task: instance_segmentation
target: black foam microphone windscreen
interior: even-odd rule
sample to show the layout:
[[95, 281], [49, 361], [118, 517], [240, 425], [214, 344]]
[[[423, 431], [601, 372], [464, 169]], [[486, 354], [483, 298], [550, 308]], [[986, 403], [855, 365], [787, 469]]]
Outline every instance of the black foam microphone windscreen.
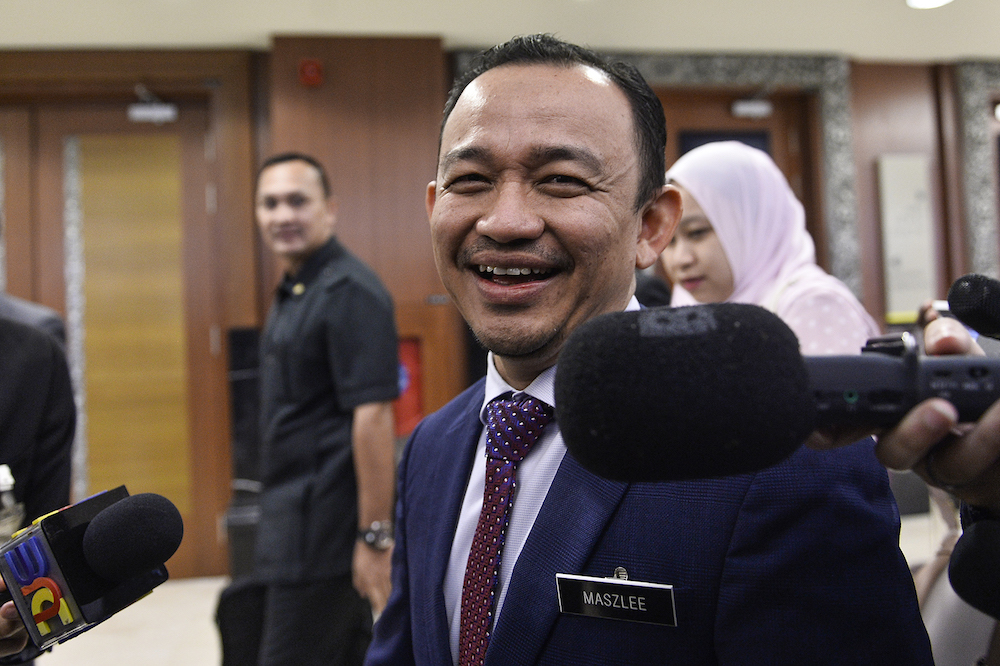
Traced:
[[949, 290], [948, 297], [949, 311], [963, 323], [982, 335], [993, 338], [1000, 338], [1000, 281], [980, 274], [968, 274], [955, 281]]
[[949, 562], [949, 579], [953, 588], [960, 597], [970, 605], [996, 619], [1000, 619], [1000, 521], [992, 520], [980, 520], [968, 526], [955, 546]]
[[816, 413], [808, 375], [795, 334], [775, 314], [755, 305], [727, 303], [674, 308], [663, 307], [602, 315], [580, 325], [566, 341], [558, 361], [555, 384], [557, 419], [569, 452], [589, 471], [607, 478], [629, 481], [664, 481], [714, 477], [757, 471], [783, 460], [794, 452], [814, 428]]
[[92, 519], [86, 529], [83, 539], [83, 552], [87, 563], [95, 573], [110, 581], [121, 582], [165, 563], [179, 547], [183, 536], [183, 522], [179, 511], [171, 501], [160, 495], [152, 493], [143, 493], [129, 496], [104, 509]]

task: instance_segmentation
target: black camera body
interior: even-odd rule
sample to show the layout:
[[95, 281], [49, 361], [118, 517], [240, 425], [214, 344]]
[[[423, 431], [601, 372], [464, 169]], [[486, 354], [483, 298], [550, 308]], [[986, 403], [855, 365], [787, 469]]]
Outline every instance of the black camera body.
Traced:
[[818, 427], [846, 424], [875, 427], [892, 427], [919, 402], [932, 397], [945, 398], [957, 408], [960, 422], [974, 422], [1000, 397], [1000, 358], [953, 356], [934, 357], [921, 355], [914, 337], [908, 332], [869, 339], [860, 356], [808, 356], [804, 358], [816, 407]]

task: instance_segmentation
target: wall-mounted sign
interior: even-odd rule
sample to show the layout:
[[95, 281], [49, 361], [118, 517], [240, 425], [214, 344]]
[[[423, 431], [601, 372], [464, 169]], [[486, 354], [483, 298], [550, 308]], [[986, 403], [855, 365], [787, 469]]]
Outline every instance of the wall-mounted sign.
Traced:
[[928, 157], [922, 154], [889, 154], [878, 157], [878, 172], [886, 303], [886, 321], [891, 324], [915, 323], [919, 306], [925, 301], [936, 297], [936, 266], [931, 199], [930, 169]]

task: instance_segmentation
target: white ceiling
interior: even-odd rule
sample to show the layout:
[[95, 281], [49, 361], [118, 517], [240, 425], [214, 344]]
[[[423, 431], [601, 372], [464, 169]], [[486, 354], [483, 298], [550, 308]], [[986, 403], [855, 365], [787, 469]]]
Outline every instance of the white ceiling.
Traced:
[[226, 47], [266, 49], [274, 34], [338, 34], [442, 36], [447, 48], [478, 47], [501, 42], [516, 34], [551, 31], [568, 40], [607, 50], [671, 52], [787, 53], [838, 54], [857, 60], [946, 62], [965, 59], [1000, 60], [1000, 0], [956, 0], [950, 5], [935, 10], [911, 10], [902, 0], [0, 0], [0, 49], [65, 48], [187, 48]]

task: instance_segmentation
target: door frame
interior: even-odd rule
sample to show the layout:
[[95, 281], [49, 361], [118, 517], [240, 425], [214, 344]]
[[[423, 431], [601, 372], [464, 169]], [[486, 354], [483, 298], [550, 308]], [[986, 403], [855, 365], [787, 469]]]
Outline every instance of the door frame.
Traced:
[[[191, 509], [182, 513], [187, 537], [171, 561], [171, 570], [183, 576], [214, 574], [213, 555], [217, 514], [202, 489], [226, 485], [226, 478], [214, 478], [224, 472], [202, 462], [204, 458], [213, 458], [217, 445], [227, 437], [226, 367], [220, 346], [212, 341], [221, 338], [221, 331], [211, 332], [219, 318], [212, 264], [212, 240], [204, 195], [207, 179], [204, 149], [207, 127], [204, 103], [180, 104], [179, 120], [169, 125], [131, 124], [121, 103], [91, 103], [84, 105], [40, 105], [36, 108], [38, 181], [35, 189], [36, 229], [44, 242], [36, 249], [45, 279], [40, 301], [50, 303], [64, 302], [67, 325], [67, 352], [77, 392], [84, 393], [86, 384], [83, 313], [87, 303], [67, 299], [71, 288], [69, 276], [88, 274], [78, 245], [66, 231], [69, 213], [64, 202], [72, 196], [65, 191], [66, 137], [89, 135], [144, 136], [177, 135], [182, 176], [180, 210], [182, 230], [181, 263], [186, 375], [187, 453], [190, 463], [186, 472], [190, 490], [184, 501]], [[88, 484], [89, 447], [85, 433], [78, 433], [73, 455], [74, 500], [108, 488]], [[82, 416], [91, 401], [84, 395]]]
[[[209, 130], [213, 138], [215, 159], [209, 159], [209, 180], [215, 184], [219, 213], [213, 223], [219, 274], [224, 277], [221, 294], [226, 327], [259, 325], [257, 243], [253, 225], [252, 194], [254, 163], [252, 106], [251, 102], [252, 54], [246, 51], [29, 51], [21, 52], [0, 52], [0, 104], [7, 106], [28, 106], [35, 103], [84, 103], [95, 100], [136, 100], [135, 85], [142, 84], [164, 99], [206, 98], [209, 106]], [[38, 300], [46, 277], [33, 252], [27, 255], [27, 266], [8, 272], [8, 288], [11, 293]], [[36, 213], [32, 210], [28, 220], [15, 211], [6, 211], [9, 235], [20, 238], [32, 238], [31, 219]]]
[[[192, 399], [213, 401], [208, 422], [192, 422], [191, 427], [203, 430], [198, 449], [192, 451], [192, 499], [218, 520], [204, 521], [187, 534], [183, 548], [195, 548], [196, 567], [183, 566], [172, 571], [180, 576], [225, 574], [228, 568], [224, 515], [230, 499], [231, 462], [229, 410], [225, 334], [232, 327], [260, 326], [258, 250], [251, 206], [254, 163], [251, 93], [252, 53], [243, 51], [35, 51], [31, 52], [0, 52], [0, 105], [20, 109], [39, 104], [85, 105], [94, 101], [137, 101], [135, 86], [141, 83], [165, 100], [206, 99], [210, 140], [206, 142], [207, 177], [216, 205], [208, 215], [209, 242], [200, 251], [211, 253], [213, 274], [205, 282], [216, 286], [197, 297], [212, 300], [218, 320], [199, 327], [207, 338], [196, 345], [211, 368], [208, 381], [192, 381], [199, 391]], [[63, 243], [61, 233], [39, 224], [39, 197], [33, 195], [26, 206], [23, 197], [5, 197], [8, 292], [51, 306], [66, 316], [63, 265], [47, 265], [42, 258], [56, 256]], [[10, 144], [35, 155], [38, 149], [29, 115], [28, 128], [15, 116], [6, 133], [17, 139]], [[27, 143], [23, 140], [25, 128], [29, 130]]]
[[766, 98], [773, 104], [771, 113], [761, 118], [739, 118], [732, 114], [732, 105], [738, 100], [752, 97], [756, 91], [746, 89], [684, 88], [660, 88], [654, 89], [664, 108], [667, 124], [666, 164], [668, 170], [681, 155], [681, 137], [688, 132], [717, 132], [724, 135], [757, 132], [766, 133], [770, 139], [769, 154], [785, 176], [804, 209], [806, 227], [814, 240], [817, 263], [829, 272], [830, 266], [821, 206], [822, 194], [816, 172], [814, 154], [817, 148], [814, 138], [818, 134], [814, 95], [774, 90]]

